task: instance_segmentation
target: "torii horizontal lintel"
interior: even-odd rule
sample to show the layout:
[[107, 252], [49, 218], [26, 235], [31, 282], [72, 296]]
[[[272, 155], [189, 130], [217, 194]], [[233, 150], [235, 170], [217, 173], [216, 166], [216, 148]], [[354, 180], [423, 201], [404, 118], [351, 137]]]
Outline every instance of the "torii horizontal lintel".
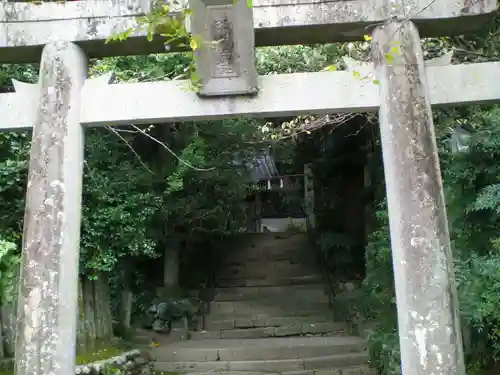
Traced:
[[[483, 28], [485, 21], [494, 15], [497, 8], [496, 0], [441, 0], [437, 1], [421, 0], [408, 0], [402, 5], [389, 6], [387, 0], [359, 0], [341, 1], [319, 0], [252, 0], [256, 46], [326, 43], [361, 40], [371, 27], [391, 18], [411, 19], [417, 26], [422, 37], [461, 34]], [[114, 33], [122, 32], [135, 25], [135, 18], [150, 9], [150, 0], [87, 0], [81, 1], [38, 3], [0, 2], [0, 62], [35, 62], [39, 60], [43, 46], [52, 41], [68, 41], [78, 43], [90, 57], [99, 57], [166, 52], [162, 40], [157, 38], [152, 42], [147, 42], [144, 32], [137, 32], [124, 41], [103, 45], [107, 37]]]
[[[189, 90], [189, 81], [168, 81], [141, 83], [106, 84], [108, 78], [97, 80], [89, 80], [82, 90], [81, 121], [82, 126], [113, 126], [133, 124], [165, 123], [179, 121], [211, 120], [241, 116], [248, 117], [265, 118], [343, 112], [368, 112], [378, 110], [380, 104], [379, 97], [379, 88], [370, 77], [363, 79], [355, 78], [351, 72], [346, 71], [302, 73], [259, 76], [259, 94], [252, 97], [244, 97], [200, 98], [197, 94]], [[500, 61], [474, 64], [427, 66], [426, 71], [431, 104], [435, 106], [455, 106], [465, 104], [491, 103], [500, 101]], [[19, 92], [0, 95], [0, 130], [19, 130], [31, 128], [36, 120], [36, 111], [38, 100], [38, 84], [29, 85], [24, 84]]]

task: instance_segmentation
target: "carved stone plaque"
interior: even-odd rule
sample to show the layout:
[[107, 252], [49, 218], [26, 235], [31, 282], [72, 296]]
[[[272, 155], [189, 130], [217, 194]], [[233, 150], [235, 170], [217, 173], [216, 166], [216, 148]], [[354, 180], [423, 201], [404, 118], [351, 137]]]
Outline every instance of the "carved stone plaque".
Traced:
[[200, 96], [206, 96], [248, 95], [257, 93], [257, 74], [255, 68], [255, 51], [253, 17], [252, 8], [248, 6], [246, 0], [190, 0], [191, 11], [191, 29], [193, 36], [201, 41], [201, 46], [195, 52], [196, 68], [201, 81]]
[[212, 73], [212, 78], [222, 78], [237, 77], [240, 75], [239, 68], [239, 61], [235, 53], [237, 41], [234, 37], [233, 24], [234, 19], [232, 6], [213, 6], [208, 8], [210, 18], [210, 30], [211, 38], [215, 43], [212, 48], [209, 48], [211, 53]]

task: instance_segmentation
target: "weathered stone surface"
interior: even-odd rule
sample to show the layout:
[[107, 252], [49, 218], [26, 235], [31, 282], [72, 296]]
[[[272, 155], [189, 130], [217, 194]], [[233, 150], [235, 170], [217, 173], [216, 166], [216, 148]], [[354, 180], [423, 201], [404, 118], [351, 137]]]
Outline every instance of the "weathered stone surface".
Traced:
[[248, 371], [257, 372], [261, 371], [266, 372], [279, 372], [302, 370], [303, 368], [303, 361], [299, 359], [287, 359], [283, 360], [274, 360], [252, 361], [240, 361], [228, 362], [228, 367], [230, 371]]
[[2, 2], [2, 7], [0, 7], [0, 22], [29, 22], [55, 20], [64, 20], [78, 18], [97, 18], [121, 16], [133, 16], [150, 10], [150, 0], [125, 0], [95, 1], [86, 1], [79, 1], [59, 3], [51, 2], [45, 2], [42, 4], [31, 4], [24, 2]]
[[304, 359], [304, 369], [328, 369], [344, 367], [359, 365], [368, 362], [368, 357], [367, 353], [351, 353], [347, 354], [343, 354], [326, 356], [321, 357], [307, 358]]
[[360, 367], [354, 367], [350, 368], [342, 369], [341, 374], [342, 375], [363, 375], [363, 369]]
[[[188, 83], [175, 81], [150, 83], [118, 84], [97, 87], [85, 86], [82, 93], [82, 108], [80, 122], [85, 126], [121, 125], [133, 123], [161, 123], [176, 121], [225, 118], [236, 116], [269, 117], [342, 112], [374, 111], [379, 108], [380, 100], [377, 84], [354, 78], [350, 72], [320, 72], [265, 76], [259, 78], [261, 90], [256, 98], [239, 98], [201, 99], [193, 92], [187, 92]], [[441, 106], [496, 102], [500, 96], [500, 86], [495, 83], [500, 81], [500, 62], [443, 66], [430, 66], [425, 69], [428, 83], [427, 88], [432, 105]], [[35, 86], [22, 92], [0, 94], [0, 130], [13, 129], [24, 129], [32, 127], [35, 121], [36, 112], [29, 104], [37, 101], [38, 93]], [[318, 94], [327, 90], [342, 91], [345, 95], [328, 96]], [[166, 101], [160, 99], [166, 96], [177, 99]]]
[[[231, 265], [220, 271], [219, 277], [232, 278], [264, 278], [270, 275], [274, 277], [285, 277], [304, 276], [311, 272], [312, 267], [307, 264], [296, 263], [292, 263], [288, 260], [279, 261], [273, 262], [274, 263], [258, 261], [250, 262], [246, 262], [245, 264], [235, 265]], [[261, 297], [265, 297], [264, 293]]]
[[154, 370], [158, 372], [164, 371], [171, 372], [202, 372], [223, 371], [225, 372], [230, 370], [228, 362], [219, 361], [205, 362], [169, 362], [155, 361], [154, 366]]
[[[412, 22], [389, 22], [375, 30], [373, 34], [373, 58], [380, 83], [380, 98], [381, 105], [379, 115], [393, 257], [402, 363], [402, 373], [409, 375], [428, 373], [437, 373], [445, 375], [465, 375], [461, 333], [449, 235], [438, 154], [431, 110], [428, 84], [432, 85], [425, 68], [419, 34]], [[389, 63], [385, 55], [394, 45], [398, 46], [398, 52]], [[469, 90], [465, 85], [455, 89], [460, 92]]]
[[216, 1], [210, 0], [190, 0], [191, 14], [191, 28], [192, 34], [201, 39], [204, 43], [195, 51], [196, 71], [200, 78], [200, 86], [199, 94], [203, 96], [214, 96], [252, 94], [257, 93], [257, 74], [255, 66], [255, 49], [253, 11], [245, 1], [221, 0]]
[[297, 308], [299, 302], [301, 311], [325, 311], [329, 310], [329, 302], [323, 298], [316, 300], [305, 297], [301, 298], [295, 298], [292, 296], [287, 299], [286, 296], [281, 296], [273, 300], [269, 299], [256, 300], [252, 301], [235, 301], [213, 302], [211, 303], [210, 312], [215, 315], [225, 315], [256, 316], [260, 314], [269, 315], [271, 316], [281, 312], [284, 317], [293, 313]]
[[190, 338], [194, 340], [216, 339], [221, 339], [223, 331], [196, 331], [194, 332], [190, 332]]
[[257, 338], [249, 340], [234, 339], [220, 340], [185, 341], [172, 343], [167, 347], [160, 347], [152, 349], [152, 353], [157, 361], [182, 361], [189, 362], [232, 361], [258, 361], [281, 360], [308, 358], [336, 355], [344, 353], [363, 353], [366, 348], [366, 344], [364, 340], [357, 337], [303, 337], [281, 338]]
[[284, 326], [276, 327], [275, 330], [275, 334], [277, 337], [284, 336], [300, 335], [302, 332], [302, 326], [299, 321], [296, 323]]
[[[428, 0], [416, 0], [406, 1], [403, 6], [391, 8], [385, 0], [364, 1], [362, 0], [350, 1], [255, 0], [253, 4], [254, 23], [256, 46], [273, 45], [319, 43], [328, 43], [340, 41], [362, 40], [363, 36], [370, 25], [376, 25], [393, 16], [405, 19], [411, 18], [416, 21], [424, 36], [439, 36], [465, 32], [480, 28], [496, 9], [496, 0], [442, 0], [433, 2], [429, 5]], [[85, 1], [35, 4], [31, 3], [8, 3], [5, 8], [0, 7], [0, 62], [38, 61], [43, 45], [51, 41], [77, 41], [90, 57], [96, 57], [129, 54], [140, 54], [164, 52], [164, 46], [161, 40], [147, 42], [144, 31], [135, 33], [124, 42], [111, 43], [104, 46], [104, 40], [112, 33], [124, 31], [135, 24], [135, 17], [142, 14], [149, 9], [149, 0], [130, 0], [123, 3], [115, 0], [89, 0]], [[55, 19], [49, 28], [42, 20]], [[14, 50], [14, 46], [23, 46], [23, 49]], [[474, 20], [467, 19], [474, 16]]]
[[282, 375], [314, 375], [314, 371], [312, 370], [298, 370], [296, 371], [291, 371], [283, 372]]
[[218, 355], [219, 355], [217, 347], [213, 347], [197, 348], [196, 349], [190, 348], [179, 348], [173, 347], [168, 350], [156, 349], [153, 351], [156, 361], [173, 361], [171, 362], [180, 361], [190, 361], [197, 362], [214, 361], [218, 361]]
[[331, 333], [346, 330], [347, 327], [345, 323], [337, 322], [309, 322], [302, 324], [302, 334], [306, 334], [313, 333], [311, 334], [320, 333]]
[[235, 328], [235, 323], [234, 319], [228, 319], [226, 320], [208, 320], [205, 324], [205, 328], [208, 330], [214, 330], [212, 331], [220, 330], [224, 330], [231, 329]]
[[237, 328], [245, 328], [260, 327], [267, 326], [267, 324], [264, 319], [259, 319], [257, 316], [253, 318], [252, 317], [248, 317], [238, 318], [234, 319], [234, 326]]
[[83, 130], [79, 123], [81, 89], [87, 76], [86, 58], [79, 47], [70, 43], [49, 43], [44, 49], [40, 69], [40, 82], [36, 86], [40, 93], [31, 146], [23, 239], [23, 251], [18, 309], [15, 375], [40, 374], [66, 375], [74, 372], [74, 362], [77, 325], [78, 283], [78, 270], [83, 162]]
[[274, 327], [261, 327], [257, 328], [228, 330], [222, 331], [222, 339], [244, 339], [255, 338], [272, 337], [275, 335], [275, 331]]
[[302, 297], [321, 300], [325, 296], [324, 285], [320, 284], [318, 285], [280, 286], [261, 287], [223, 288], [217, 288], [215, 291], [214, 301], [247, 301], [258, 300], [262, 298], [270, 299], [282, 296], [290, 296], [296, 298], [302, 298]]
[[128, 375], [153, 375], [153, 366], [149, 359], [138, 350], [132, 350], [121, 355], [93, 363], [77, 366], [75, 373], [77, 375], [89, 374], [96, 375], [106, 375], [110, 371], [106, 372], [106, 367], [115, 369], [122, 372], [119, 374]]
[[324, 369], [320, 370], [316, 370], [314, 371], [314, 375], [344, 375], [342, 374], [341, 374], [341, 370], [337, 369]]

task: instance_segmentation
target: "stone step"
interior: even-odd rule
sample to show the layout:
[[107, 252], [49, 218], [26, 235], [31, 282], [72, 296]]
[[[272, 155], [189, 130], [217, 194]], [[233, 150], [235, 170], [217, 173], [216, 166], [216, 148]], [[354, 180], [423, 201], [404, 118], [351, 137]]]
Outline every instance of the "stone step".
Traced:
[[304, 260], [309, 260], [311, 257], [309, 248], [298, 248], [294, 249], [286, 248], [260, 247], [256, 248], [245, 249], [237, 251], [233, 251], [225, 256], [221, 263], [224, 266], [234, 266], [248, 264], [252, 265], [253, 264], [284, 261], [291, 263], [297, 263]]
[[216, 287], [248, 287], [271, 286], [298, 285], [302, 285], [317, 284], [322, 282], [322, 276], [318, 274], [313, 274], [311, 275], [307, 275], [296, 277], [284, 277], [280, 278], [278, 277], [274, 278], [270, 276], [264, 279], [241, 279], [222, 278], [216, 281]]
[[319, 314], [316, 312], [314, 314], [299, 316], [288, 316], [276, 317], [264, 315], [260, 315], [255, 317], [233, 317], [226, 319], [219, 319], [215, 316], [207, 316], [205, 320], [205, 329], [214, 331], [221, 330], [228, 330], [238, 328], [248, 328], [271, 327], [295, 327], [305, 325], [310, 325], [322, 323], [329, 323], [333, 321], [333, 317], [331, 313], [327, 314]]
[[146, 346], [151, 345], [152, 341], [152, 338], [149, 336], [140, 336], [138, 335], [133, 337], [132, 341], [135, 345], [142, 346]]
[[379, 375], [376, 369], [371, 368], [367, 365], [362, 365], [360, 366], [352, 366], [333, 369], [305, 370], [280, 372], [255, 372], [227, 371], [198, 372], [189, 372], [185, 374], [192, 375]]
[[288, 324], [281, 324], [286, 320], [302, 319], [306, 322], [317, 323], [315, 322], [335, 321], [333, 314], [330, 310], [307, 310], [295, 311], [282, 311], [278, 314], [264, 314], [266, 313], [251, 315], [227, 314], [214, 314], [208, 315], [205, 319], [205, 329], [215, 330], [220, 329], [232, 329], [230, 328], [214, 328], [214, 322], [234, 322], [234, 328], [245, 328], [260, 327], [277, 326], [290, 325]]
[[289, 236], [271, 235], [267, 236], [249, 237], [235, 241], [231, 244], [226, 245], [232, 249], [224, 254], [223, 264], [240, 263], [244, 263], [250, 261], [275, 260], [284, 260], [298, 257], [304, 259], [304, 255], [311, 254], [310, 246], [306, 235], [301, 235]]
[[279, 257], [284, 259], [271, 259], [276, 256], [274, 255], [269, 256], [269, 253], [261, 251], [262, 257], [254, 256], [255, 252], [251, 253], [252, 252], [247, 253], [248, 257], [243, 252], [238, 254], [232, 254], [221, 259], [220, 260], [220, 268], [236, 268], [244, 266], [256, 267], [260, 265], [268, 266], [283, 263], [292, 265], [299, 264], [306, 262], [306, 265], [315, 265], [314, 258], [301, 250], [299, 251], [289, 251], [285, 253], [290, 256], [286, 257], [280, 255]]
[[[275, 269], [284, 269], [295, 266], [300, 265], [300, 263], [294, 262], [286, 259], [276, 260], [258, 260], [250, 262], [240, 262], [236, 260], [233, 260], [231, 256], [229, 256], [224, 259], [222, 259], [220, 264], [224, 266], [220, 268], [235, 270], [243, 268], [251, 268], [256, 267], [263, 266]], [[297, 255], [304, 255], [300, 252], [290, 252], [293, 253], [297, 253]]]
[[320, 301], [324, 296], [328, 297], [325, 292], [325, 288], [323, 284], [312, 284], [308, 285], [295, 285], [275, 286], [253, 287], [216, 288], [215, 290], [214, 301], [231, 301], [252, 300], [264, 298], [273, 298], [285, 296], [285, 298], [316, 298]]
[[284, 299], [285, 295], [278, 298], [274, 299], [264, 299], [249, 301], [215, 301], [210, 303], [210, 314], [215, 315], [230, 315], [235, 314], [252, 316], [260, 314], [274, 315], [278, 316], [282, 314], [287, 315], [289, 311], [317, 311], [327, 311], [330, 305], [327, 296], [325, 296], [320, 299], [300, 299], [291, 297], [288, 299]]
[[225, 267], [221, 267], [217, 275], [222, 278], [263, 278], [268, 276], [279, 277], [284, 277], [305, 276], [311, 274], [318, 273], [314, 266], [306, 264], [302, 262], [293, 263], [287, 260], [285, 261], [281, 260], [279, 261], [253, 262], [247, 262], [243, 264], [238, 264], [228, 265]]
[[301, 371], [305, 370], [328, 369], [365, 365], [368, 361], [368, 354], [365, 352], [354, 353], [338, 354], [319, 357], [312, 357], [300, 359], [268, 360], [228, 361], [177, 361], [173, 362], [157, 361], [154, 364], [155, 371], [163, 371], [184, 373], [203, 372], [210, 372], [214, 371], [218, 372], [233, 371], [277, 373]]
[[245, 233], [238, 237], [233, 237], [233, 240], [227, 243], [227, 245], [233, 245], [230, 247], [236, 250], [252, 247], [273, 246], [292, 248], [299, 246], [309, 245], [307, 234], [291, 233], [259, 233], [251, 234]]
[[[369, 365], [359, 365], [355, 366], [350, 366], [338, 368], [326, 369], [316, 369], [286, 372], [283, 372], [279, 375], [378, 375], [378, 371], [374, 368], [370, 368]], [[269, 375], [269, 373], [266, 374]]]
[[357, 353], [366, 351], [366, 342], [358, 337], [349, 336], [345, 337], [302, 337], [280, 338], [267, 338], [248, 340], [230, 340], [180, 341], [164, 347], [153, 348], [151, 352], [157, 362], [178, 362], [182, 361], [197, 362], [226, 361], [256, 361], [298, 359], [313, 357], [322, 357], [350, 353]]
[[247, 339], [273, 337], [281, 337], [303, 335], [316, 335], [320, 334], [337, 335], [347, 335], [348, 327], [346, 323], [336, 322], [324, 322], [322, 323], [299, 323], [286, 326], [276, 327], [240, 328], [226, 330], [204, 331], [196, 331], [190, 332], [191, 339], [195, 340], [214, 339]]

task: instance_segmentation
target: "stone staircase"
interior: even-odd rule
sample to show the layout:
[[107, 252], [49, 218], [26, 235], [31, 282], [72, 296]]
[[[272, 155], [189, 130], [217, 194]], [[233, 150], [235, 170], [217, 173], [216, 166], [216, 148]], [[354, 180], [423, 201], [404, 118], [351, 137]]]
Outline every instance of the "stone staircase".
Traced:
[[224, 259], [216, 282], [217, 286], [209, 314], [205, 318], [205, 331], [190, 332], [190, 340], [174, 342], [152, 349], [156, 371], [184, 373], [234, 375], [267, 375], [272, 374], [305, 375], [372, 375], [377, 373], [369, 368], [365, 341], [361, 338], [348, 335], [347, 323], [335, 322], [321, 276], [316, 268], [312, 252], [308, 248], [307, 236], [303, 234], [285, 234], [267, 233], [243, 236], [244, 240], [237, 241]]

